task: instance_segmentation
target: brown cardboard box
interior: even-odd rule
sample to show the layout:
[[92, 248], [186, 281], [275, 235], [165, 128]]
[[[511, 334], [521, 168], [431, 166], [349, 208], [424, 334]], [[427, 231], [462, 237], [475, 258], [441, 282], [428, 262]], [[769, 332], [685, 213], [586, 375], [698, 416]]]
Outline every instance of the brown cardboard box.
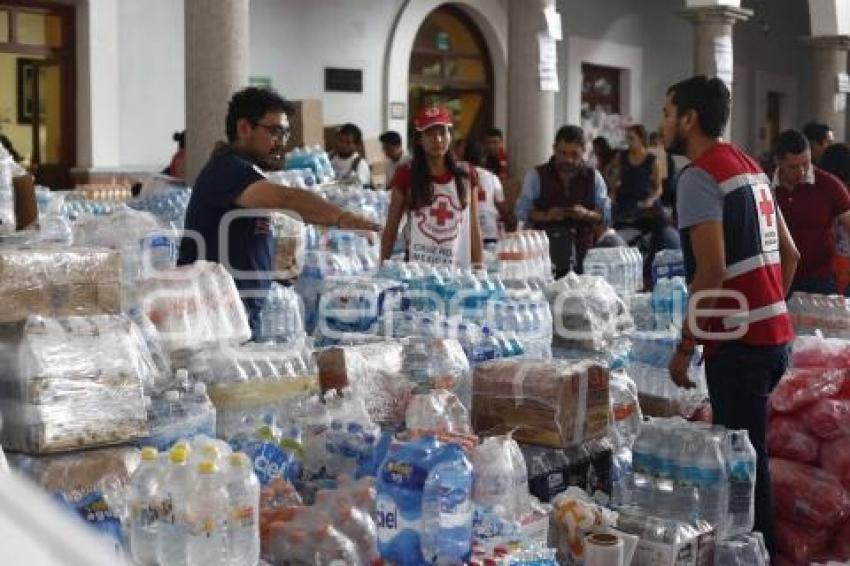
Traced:
[[338, 389], [368, 380], [376, 373], [381, 372], [399, 374], [402, 369], [402, 359], [403, 347], [399, 342], [381, 342], [381, 343], [353, 346], [335, 347], [319, 352], [317, 359], [320, 386], [323, 392], [333, 389]]
[[480, 435], [504, 434], [516, 428], [513, 437], [519, 442], [559, 448], [567, 448], [604, 435], [608, 427], [609, 400], [608, 369], [593, 362], [542, 361], [519, 359], [509, 359], [490, 362], [476, 368], [473, 377], [473, 405], [472, 418], [474, 431]]
[[80, 247], [60, 248], [38, 247], [10, 247], [0, 249], [0, 322], [16, 322], [34, 314], [53, 316], [112, 314], [120, 312], [121, 261], [118, 252], [106, 249]]
[[324, 141], [322, 105], [321, 100], [309, 99], [292, 101], [295, 107], [295, 114], [290, 119], [291, 136], [286, 147], [287, 152], [296, 147], [308, 146], [312, 147], [316, 145], [323, 146]]

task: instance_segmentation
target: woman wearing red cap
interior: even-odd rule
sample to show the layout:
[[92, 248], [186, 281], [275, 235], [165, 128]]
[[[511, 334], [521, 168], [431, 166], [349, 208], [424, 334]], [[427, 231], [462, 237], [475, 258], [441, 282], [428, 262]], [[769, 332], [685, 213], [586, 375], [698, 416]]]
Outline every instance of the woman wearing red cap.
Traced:
[[450, 150], [452, 120], [446, 108], [430, 106], [421, 110], [414, 119], [415, 133], [412, 163], [398, 168], [391, 183], [392, 195], [388, 218], [382, 237], [382, 261], [390, 258], [402, 219], [406, 217], [407, 260], [434, 265], [466, 267], [482, 263], [482, 244], [475, 199], [469, 196], [477, 193], [478, 181], [474, 168], [463, 168], [458, 165]]

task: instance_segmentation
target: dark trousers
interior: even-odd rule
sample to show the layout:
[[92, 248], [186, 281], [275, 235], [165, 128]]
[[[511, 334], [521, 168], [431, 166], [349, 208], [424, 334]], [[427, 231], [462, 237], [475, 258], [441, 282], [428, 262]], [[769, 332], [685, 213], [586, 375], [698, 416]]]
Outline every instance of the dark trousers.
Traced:
[[729, 342], [722, 345], [716, 353], [706, 360], [706, 375], [713, 414], [714, 422], [730, 429], [746, 429], [757, 454], [757, 473], [755, 491], [755, 530], [762, 533], [768, 550], [774, 556], [776, 543], [773, 521], [773, 502], [766, 445], [767, 412], [769, 395], [788, 367], [789, 355], [787, 346], [751, 346], [736, 342]]
[[795, 292], [802, 292], [814, 294], [820, 294], [825, 295], [838, 294], [836, 279], [834, 275], [820, 278], [804, 278], [795, 280], [792, 285], [791, 294]]

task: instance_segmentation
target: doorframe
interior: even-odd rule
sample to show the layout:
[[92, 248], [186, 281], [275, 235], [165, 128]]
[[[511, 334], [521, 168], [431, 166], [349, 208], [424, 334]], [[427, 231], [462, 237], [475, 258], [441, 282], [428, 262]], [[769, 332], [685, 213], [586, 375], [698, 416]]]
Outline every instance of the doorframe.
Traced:
[[67, 167], [67, 180], [70, 180], [70, 170], [76, 165], [77, 147], [77, 65], [76, 61], [77, 39], [76, 5], [38, 0], [0, 0], [0, 7], [10, 8], [10, 40], [15, 32], [15, 13], [30, 11], [48, 11], [61, 16], [62, 26], [63, 47], [58, 49], [46, 47], [17, 45], [10, 43], [0, 43], [0, 52], [21, 55], [33, 55], [44, 56], [47, 61], [54, 60], [59, 62], [62, 74], [61, 80], [64, 89], [61, 103], [62, 115], [61, 119], [62, 141], [61, 164]]
[[755, 154], [760, 154], [771, 149], [766, 142], [760, 135], [766, 119], [766, 97], [768, 92], [777, 92], [784, 96], [780, 114], [780, 131], [798, 126], [798, 101], [799, 81], [794, 75], [773, 73], [765, 71], [757, 70], [754, 77], [754, 92], [755, 96], [753, 118], [753, 149]]

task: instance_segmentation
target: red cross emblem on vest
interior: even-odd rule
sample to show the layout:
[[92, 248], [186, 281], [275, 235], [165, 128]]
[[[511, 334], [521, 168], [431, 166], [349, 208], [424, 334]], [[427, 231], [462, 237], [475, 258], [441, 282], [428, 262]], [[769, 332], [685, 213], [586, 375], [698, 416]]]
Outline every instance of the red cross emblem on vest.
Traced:
[[437, 219], [437, 226], [445, 226], [447, 220], [453, 219], [455, 214], [453, 211], [449, 210], [446, 202], [440, 202], [439, 205], [433, 208], [429, 212], [429, 216]]
[[764, 216], [768, 227], [772, 227], [773, 217], [775, 210], [774, 205], [767, 192], [767, 189], [761, 188], [760, 191], [760, 197], [758, 203], [759, 212]]

